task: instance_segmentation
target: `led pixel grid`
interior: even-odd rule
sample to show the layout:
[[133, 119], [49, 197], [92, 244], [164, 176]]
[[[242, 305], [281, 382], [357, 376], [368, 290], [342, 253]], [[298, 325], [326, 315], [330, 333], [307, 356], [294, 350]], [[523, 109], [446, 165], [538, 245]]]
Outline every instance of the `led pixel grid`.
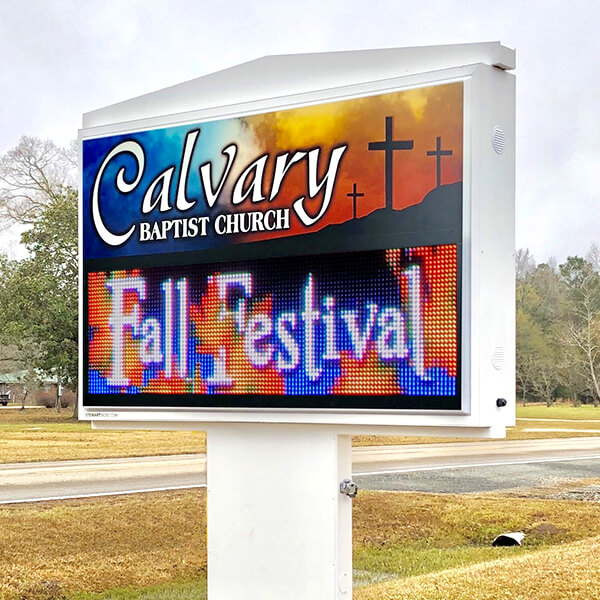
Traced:
[[238, 394], [314, 396], [335, 395], [455, 396], [457, 392], [457, 245], [445, 245], [256, 260], [222, 264], [206, 264], [88, 273], [88, 394]]

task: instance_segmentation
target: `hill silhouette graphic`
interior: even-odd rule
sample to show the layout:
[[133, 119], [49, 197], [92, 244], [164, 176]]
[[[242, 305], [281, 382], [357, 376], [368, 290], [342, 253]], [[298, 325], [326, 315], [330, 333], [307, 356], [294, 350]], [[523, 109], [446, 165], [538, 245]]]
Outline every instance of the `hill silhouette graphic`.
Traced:
[[[433, 188], [421, 202], [401, 210], [381, 208], [362, 218], [352, 219], [337, 225], [330, 225], [317, 232], [261, 241], [244, 246], [244, 258], [258, 258], [284, 256], [292, 254], [316, 254], [334, 252], [348, 252], [379, 248], [393, 248], [462, 243], [462, 181]], [[231, 246], [230, 238], [224, 235], [220, 244], [216, 243], [213, 250], [223, 252], [218, 247]]]
[[426, 195], [420, 203], [408, 207], [402, 210], [379, 209], [365, 217], [348, 221], [340, 225], [332, 225], [312, 236], [318, 235], [322, 233], [328, 235], [355, 235], [379, 233], [383, 234], [393, 233], [423, 231], [450, 230], [460, 230], [462, 221], [462, 182], [436, 187]]
[[285, 247], [287, 251], [307, 253], [349, 251], [365, 249], [383, 244], [387, 247], [409, 247], [419, 245], [433, 245], [453, 243], [461, 243], [462, 235], [462, 181], [434, 188], [426, 195], [421, 202], [401, 210], [379, 209], [365, 217], [350, 220], [338, 225], [331, 225], [318, 232], [307, 235], [299, 235], [267, 242], [276, 251]]

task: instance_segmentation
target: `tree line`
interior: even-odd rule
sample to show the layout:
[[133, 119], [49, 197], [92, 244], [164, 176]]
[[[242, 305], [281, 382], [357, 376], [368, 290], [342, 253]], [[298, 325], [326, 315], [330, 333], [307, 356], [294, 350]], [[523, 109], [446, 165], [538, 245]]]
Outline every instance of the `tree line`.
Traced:
[[585, 257], [570, 256], [561, 265], [552, 260], [537, 265], [529, 250], [519, 250], [516, 254], [516, 302], [517, 356], [516, 381], [518, 397], [523, 401], [542, 401], [550, 405], [558, 399], [568, 399], [576, 403], [600, 404], [600, 250], [596, 245], [592, 245]]
[[[23, 369], [28, 371], [30, 379], [24, 383], [32, 387], [50, 376], [61, 386], [76, 390], [78, 372], [78, 258], [76, 166], [76, 146], [63, 148], [51, 142], [24, 136], [15, 148], [0, 156], [0, 230], [19, 225], [22, 231], [21, 241], [27, 250], [27, 256], [19, 261], [0, 254], [0, 373]], [[57, 408], [60, 408], [60, 399], [57, 393]]]
[[[78, 381], [77, 329], [78, 299], [76, 152], [75, 143], [66, 148], [32, 137], [23, 137], [15, 148], [0, 156], [0, 229], [17, 225], [23, 227], [22, 240], [29, 254], [19, 261], [0, 254], [0, 372], [27, 368], [32, 378], [52, 376], [63, 386], [76, 390]], [[600, 250], [594, 244], [585, 257], [571, 256], [561, 265], [552, 260], [538, 265], [528, 249], [516, 252], [516, 291], [517, 358], [516, 385], [518, 397], [522, 402], [542, 401], [549, 405], [558, 399], [569, 399], [576, 403], [600, 403]]]

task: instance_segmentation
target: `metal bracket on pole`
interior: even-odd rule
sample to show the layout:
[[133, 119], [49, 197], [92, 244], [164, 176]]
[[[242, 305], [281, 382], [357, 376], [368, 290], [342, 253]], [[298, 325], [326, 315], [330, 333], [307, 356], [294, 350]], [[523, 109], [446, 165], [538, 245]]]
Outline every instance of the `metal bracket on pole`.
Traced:
[[352, 499], [356, 497], [358, 492], [358, 488], [357, 484], [350, 479], [344, 479], [340, 484], [340, 493], [347, 496]]

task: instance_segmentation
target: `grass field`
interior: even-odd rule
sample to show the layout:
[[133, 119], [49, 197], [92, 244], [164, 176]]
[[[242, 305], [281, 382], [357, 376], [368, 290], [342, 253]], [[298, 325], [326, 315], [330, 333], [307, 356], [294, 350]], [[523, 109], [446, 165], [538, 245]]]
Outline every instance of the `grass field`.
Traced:
[[[363, 600], [400, 599], [526, 598], [530, 600], [561, 598], [594, 599], [598, 588], [581, 586], [567, 573], [568, 568], [596, 586], [599, 570], [594, 566], [600, 545], [600, 523], [597, 504], [580, 502], [527, 499], [514, 500], [507, 511], [507, 498], [416, 494], [389, 492], [361, 492], [354, 504], [354, 536], [355, 598]], [[205, 598], [206, 582], [205, 493], [187, 491], [26, 506], [3, 507], [0, 511], [0, 600], [57, 600], [63, 596], [75, 600], [165, 600]], [[524, 548], [490, 548], [491, 540], [499, 533], [509, 530], [524, 530], [527, 534]], [[561, 576], [554, 584], [564, 596], [550, 596], [552, 569]], [[533, 593], [534, 580], [543, 579], [540, 593]], [[520, 595], [520, 585], [531, 593]], [[566, 593], [573, 588], [581, 595]]]
[[[512, 440], [527, 439], [538, 439], [593, 436], [600, 435], [600, 409], [589, 405], [584, 405], [579, 407], [563, 404], [558, 404], [549, 408], [544, 405], [517, 406], [517, 421], [516, 426], [508, 429], [506, 439]], [[354, 440], [354, 445], [362, 446], [371, 445], [461, 441], [469, 441], [469, 439], [443, 438], [420, 438], [385, 436], [356, 436]], [[550, 431], [557, 428], [569, 430], [567, 431]], [[549, 419], [552, 421], [537, 421], [537, 419]], [[536, 429], [542, 431], [530, 431]]]
[[[70, 410], [64, 410], [60, 413], [46, 408], [21, 410], [0, 408], [0, 463], [44, 461], [76, 459], [181, 454], [206, 452], [206, 441], [204, 432], [185, 432], [131, 431], [123, 432], [92, 430], [89, 423], [73, 421]], [[561, 405], [549, 408], [538, 406], [517, 407], [517, 426], [507, 431], [507, 439], [527, 439], [557, 437], [575, 437], [600, 435], [600, 409], [589, 406], [576, 407]], [[429, 438], [378, 436], [355, 436], [352, 443], [356, 446], [457, 441], [451, 438]], [[552, 419], [552, 421], [536, 421], [527, 419]], [[567, 431], [550, 431], [559, 428]], [[529, 431], [535, 429], [542, 431]]]
[[121, 432], [92, 430], [88, 422], [78, 422], [72, 419], [70, 410], [59, 413], [50, 409], [40, 408], [21, 411], [17, 409], [0, 409], [0, 463], [64, 460], [75, 459], [181, 454], [205, 452], [206, 444], [204, 432], [181, 431], [176, 433], [155, 431], [131, 431]]
[[[597, 503], [550, 499], [543, 489], [527, 499], [511, 491], [500, 497], [488, 494], [479, 497], [378, 492], [361, 492], [354, 505], [354, 534], [355, 600], [490, 600], [498, 598], [600, 600], [600, 570], [596, 565], [600, 542], [600, 522]], [[0, 508], [0, 600], [206, 600], [205, 493], [189, 491], [28, 506]], [[206, 450], [203, 432], [93, 432], [87, 423], [70, 420], [68, 411], [59, 415], [48, 409], [0, 410], [0, 462], [200, 452]], [[568, 428], [574, 436], [578, 430], [600, 428], [600, 408], [562, 406], [518, 406], [518, 427], [508, 433], [510, 438], [531, 437], [526, 428]], [[527, 534], [524, 548], [490, 548], [490, 541], [498, 532], [523, 529]], [[354, 444], [402, 443], [432, 441], [424, 438], [368, 438], [354, 438]]]
[[356, 590], [353, 595], [354, 600], [495, 600], [503, 598], [514, 600], [598, 600], [600, 596], [600, 570], [597, 563], [597, 557], [600, 550], [600, 536], [593, 539], [551, 548], [544, 552], [530, 553], [462, 567], [451, 568], [443, 572], [418, 576], [405, 580], [394, 580]]
[[600, 407], [595, 407], [591, 405], [582, 405], [578, 407], [566, 404], [557, 404], [548, 408], [542, 404], [534, 404], [523, 406], [517, 406], [517, 417], [522, 418], [542, 418], [561, 419], [584, 420], [597, 420], [600, 424]]

